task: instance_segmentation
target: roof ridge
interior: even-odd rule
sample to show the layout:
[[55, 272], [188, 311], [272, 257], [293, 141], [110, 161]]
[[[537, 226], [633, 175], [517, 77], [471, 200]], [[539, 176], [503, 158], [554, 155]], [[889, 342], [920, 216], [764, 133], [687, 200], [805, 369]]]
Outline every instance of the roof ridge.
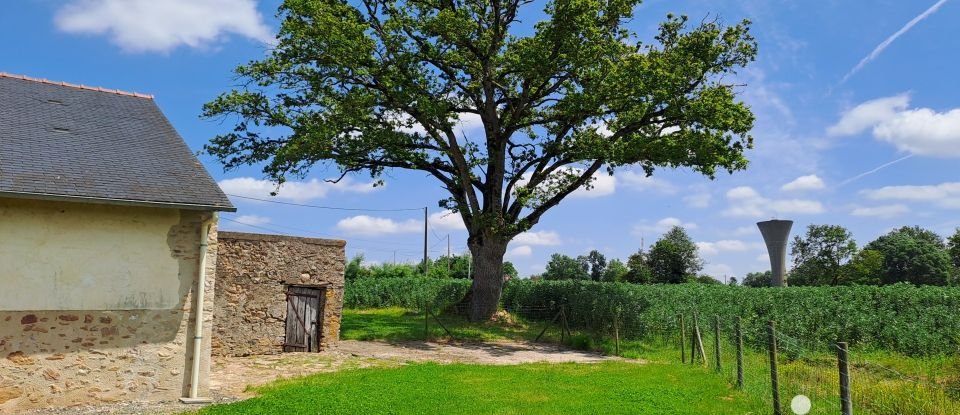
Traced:
[[129, 96], [148, 99], [154, 99], [154, 95], [134, 92], [123, 91], [118, 89], [109, 89], [101, 87], [95, 87], [79, 84], [75, 84], [59, 81], [52, 81], [47, 79], [30, 77], [25, 75], [17, 75], [4, 72], [0, 72], [0, 78], [9, 78], [42, 83], [93, 91], [108, 93], [112, 93], [118, 95]]

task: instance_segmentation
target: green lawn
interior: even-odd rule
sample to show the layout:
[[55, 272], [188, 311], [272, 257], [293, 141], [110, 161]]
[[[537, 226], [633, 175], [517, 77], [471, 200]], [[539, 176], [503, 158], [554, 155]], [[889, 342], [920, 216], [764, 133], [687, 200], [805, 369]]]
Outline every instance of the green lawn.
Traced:
[[[378, 309], [344, 309], [341, 328], [341, 338], [347, 340], [415, 341], [425, 339], [424, 314], [394, 307]], [[531, 340], [538, 334], [537, 328], [542, 329], [543, 323], [536, 323], [540, 326], [527, 323], [519, 319], [508, 323], [489, 323], [477, 325], [471, 324], [462, 316], [444, 314], [438, 317], [440, 322], [453, 333], [455, 340], [484, 341], [500, 339]], [[446, 332], [432, 316], [428, 327], [431, 339], [439, 339], [448, 337]]]
[[259, 397], [232, 404], [212, 406], [201, 410], [202, 414], [524, 414], [747, 414], [756, 406], [743, 395], [735, 392], [719, 377], [705, 376], [702, 369], [673, 365], [609, 362], [600, 364], [531, 364], [507, 366], [417, 364], [385, 369], [357, 369], [279, 382], [257, 389]]
[[[718, 374], [710, 368], [680, 364], [676, 338], [667, 335], [639, 340], [623, 340], [620, 345], [621, 356], [642, 358], [649, 363], [611, 362], [600, 364], [534, 364], [507, 366], [417, 364], [394, 368], [357, 369], [280, 382], [256, 389], [262, 396], [238, 403], [208, 407], [200, 413], [207, 414], [416, 413], [543, 414], [566, 413], [762, 414], [771, 412], [769, 365], [765, 351], [745, 350], [745, 389], [739, 392], [731, 388], [735, 378], [733, 347], [722, 343], [723, 370]], [[960, 357], [910, 358], [890, 353], [851, 351], [851, 377], [855, 414], [917, 414], [944, 415], [960, 413]], [[813, 400], [812, 414], [834, 414], [839, 412], [836, 363], [833, 357], [820, 352], [782, 358], [780, 365], [781, 398], [787, 415], [791, 398], [802, 393]], [[350, 340], [416, 341], [424, 339], [424, 315], [398, 308], [344, 310], [341, 337]], [[499, 339], [532, 340], [546, 324], [511, 318], [494, 323], [471, 325], [461, 316], [445, 315], [440, 318], [456, 339], [482, 341]], [[614, 354], [613, 340], [575, 332], [568, 346]], [[445, 338], [446, 332], [431, 318], [430, 338]], [[559, 330], [550, 328], [542, 341], [559, 342]], [[710, 333], [703, 340], [713, 363]]]

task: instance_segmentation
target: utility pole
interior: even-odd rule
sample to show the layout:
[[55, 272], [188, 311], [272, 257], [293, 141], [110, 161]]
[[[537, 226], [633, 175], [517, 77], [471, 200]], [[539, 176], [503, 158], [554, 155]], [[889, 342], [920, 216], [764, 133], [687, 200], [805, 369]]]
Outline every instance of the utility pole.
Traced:
[[424, 276], [428, 274], [429, 267], [428, 256], [428, 207], [424, 207], [424, 228], [423, 251], [423, 268]]
[[448, 275], [449, 275], [452, 269], [451, 264], [451, 253], [450, 238], [450, 234], [448, 234], [447, 237], [447, 246], [448, 244], [447, 255]]

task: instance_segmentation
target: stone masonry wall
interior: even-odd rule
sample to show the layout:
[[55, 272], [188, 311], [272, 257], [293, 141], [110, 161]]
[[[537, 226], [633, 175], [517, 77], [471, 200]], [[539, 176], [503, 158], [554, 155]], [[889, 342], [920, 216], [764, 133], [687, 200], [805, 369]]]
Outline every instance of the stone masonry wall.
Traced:
[[343, 296], [345, 261], [345, 241], [244, 233], [220, 232], [219, 237], [217, 295], [215, 299], [215, 315], [213, 349], [214, 355], [237, 356], [281, 353], [285, 334], [286, 303], [285, 290], [288, 284], [325, 285], [326, 299], [323, 314], [320, 343], [322, 349], [335, 345], [339, 337]]
[[[0, 311], [0, 413], [19, 413], [31, 408], [56, 407], [126, 401], [175, 401], [189, 392], [191, 359], [193, 352], [194, 311], [194, 295], [199, 259], [199, 235], [201, 222], [211, 214], [194, 211], [181, 211], [180, 223], [169, 230], [167, 237], [170, 252], [162, 253], [177, 259], [180, 264], [179, 275], [168, 275], [172, 279], [179, 279], [181, 284], [179, 305], [173, 309], [153, 310], [74, 310]], [[203, 302], [205, 329], [202, 351], [200, 395], [207, 396], [210, 360], [210, 337], [214, 294], [217, 231], [214, 224], [208, 237], [206, 294]]]

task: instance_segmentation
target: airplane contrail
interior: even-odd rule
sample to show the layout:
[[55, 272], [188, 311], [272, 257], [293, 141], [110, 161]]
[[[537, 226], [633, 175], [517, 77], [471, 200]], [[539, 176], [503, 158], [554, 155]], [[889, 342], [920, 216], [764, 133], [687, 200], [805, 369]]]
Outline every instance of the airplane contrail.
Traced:
[[870, 54], [865, 57], [842, 78], [838, 85], [844, 84], [850, 78], [862, 69], [864, 66], [877, 57], [898, 38], [904, 34], [917, 24], [937, 11], [947, 0], [939, 0], [925, 11], [911, 20], [900, 29], [877, 46]]
[[885, 163], [877, 167], [854, 176], [843, 181], [835, 185], [834, 188], [838, 188], [845, 185], [871, 174], [890, 166], [913, 157], [915, 155], [911, 154], [886, 163]]

